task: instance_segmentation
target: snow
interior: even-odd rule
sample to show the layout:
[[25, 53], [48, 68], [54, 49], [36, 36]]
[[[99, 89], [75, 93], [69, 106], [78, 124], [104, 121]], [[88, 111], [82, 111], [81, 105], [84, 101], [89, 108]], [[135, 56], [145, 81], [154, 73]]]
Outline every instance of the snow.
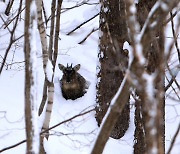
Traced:
[[[62, 72], [57, 68], [55, 73], [54, 84], [55, 88], [53, 109], [51, 119], [50, 126], [57, 124], [80, 113], [90, 110], [96, 105], [96, 70], [97, 64], [98, 42], [99, 35], [97, 30], [82, 44], [78, 44], [93, 28], [97, 28], [99, 23], [98, 16], [67, 37], [66, 33], [68, 32], [84, 21], [98, 12], [98, 5], [83, 5], [83, 6], [64, 12], [61, 17], [61, 30], [59, 45], [59, 53], [57, 61], [57, 64], [60, 63], [64, 65], [72, 63], [74, 64], [72, 65], [81, 64], [79, 72], [87, 80], [91, 83], [87, 92], [83, 97], [73, 101], [71, 100], [66, 100], [62, 97], [59, 80], [62, 78]], [[9, 66], [4, 69], [0, 77], [0, 145], [0, 149], [7, 147], [25, 139], [24, 106], [24, 68], [23, 39], [20, 39], [13, 47], [8, 56], [7, 63], [16, 62], [20, 62]], [[48, 142], [45, 138], [45, 148], [49, 154], [72, 154], [89, 154], [99, 130], [95, 119], [94, 117], [95, 113], [93, 110], [92, 112], [76, 118], [57, 127], [50, 131], [50, 136]], [[131, 102], [131, 115], [130, 125], [124, 137], [118, 140], [110, 138], [109, 139], [105, 147], [103, 154], [133, 153], [133, 149], [134, 139], [133, 135], [134, 131], [134, 102]], [[180, 121], [180, 103], [167, 96], [166, 117], [166, 152], [170, 145], [174, 134]], [[36, 42], [32, 43], [37, 45], [37, 55], [38, 55], [36, 67], [37, 73], [37, 96], [38, 106], [40, 105], [43, 89], [44, 75], [40, 50], [41, 46], [38, 34], [36, 31]], [[9, 33], [7, 29], [0, 28], [0, 61], [2, 56], [3, 56], [9, 40]], [[3, 152], [3, 154], [25, 153], [26, 145], [22, 144], [7, 151]], [[173, 154], [179, 154], [180, 137], [179, 136], [172, 151]], [[63, 1], [63, 7], [71, 7], [80, 1]], [[52, 78], [52, 64], [48, 61], [47, 70], [48, 78]], [[23, 19], [18, 26], [17, 34], [18, 36], [23, 33]], [[0, 2], [0, 14], [5, 18], [3, 14], [6, 5], [2, 2]], [[50, 13], [50, 7], [51, 5], [49, 1], [44, 1], [48, 16]], [[177, 74], [178, 82], [180, 82], [180, 74], [178, 74], [176, 69], [177, 63], [172, 66], [173, 69], [173, 74]], [[127, 42], [124, 45], [124, 49], [128, 49], [130, 54], [133, 55], [131, 47]], [[39, 122], [38, 126], [41, 127], [44, 116], [44, 111], [40, 118], [38, 118]], [[172, 36], [171, 33], [170, 27], [168, 27], [166, 36]], [[19, 5], [19, 1], [17, 1], [13, 6], [15, 11]], [[172, 61], [176, 60], [175, 50], [171, 58]], [[0, 27], [4, 24], [0, 18]], [[141, 52], [141, 46], [136, 49]], [[167, 38], [166, 41], [170, 42], [171, 38]], [[166, 43], [166, 50], [170, 44]], [[129, 59], [134, 59], [131, 55]], [[172, 94], [170, 89], [168, 93]], [[150, 86], [147, 90], [151, 90]], [[97, 0], [91, 2], [98, 2]]]
[[123, 50], [126, 50], [124, 49], [128, 50], [129, 61], [128, 62], [128, 67], [130, 67], [132, 63], [134, 58], [133, 51], [132, 47], [131, 47], [127, 41], [123, 44]]
[[48, 60], [46, 68], [46, 74], [48, 81], [52, 81], [53, 72], [53, 68], [52, 64], [50, 60]]
[[30, 13], [32, 18], [31, 19], [31, 24], [29, 28], [30, 38], [30, 58], [30, 65], [32, 66], [31, 70], [32, 68], [33, 83], [30, 92], [30, 96], [32, 104], [32, 124], [33, 130], [34, 132], [32, 138], [33, 143], [32, 144], [32, 152], [37, 153], [39, 152], [39, 130], [38, 113], [38, 109], [37, 102], [38, 104], [37, 97], [38, 97], [37, 88], [38, 83], [37, 80], [37, 43], [36, 45], [37, 38], [36, 40], [37, 32], [37, 23], [36, 6], [35, 1], [32, 1], [30, 8], [31, 8], [31, 12]]
[[0, 14], [5, 12], [6, 6], [6, 4], [5, 3], [0, 1]]
[[146, 90], [146, 94], [148, 94], [148, 99], [153, 102], [155, 93], [154, 88], [154, 84], [155, 74], [152, 74], [150, 75], [146, 73], [144, 73], [143, 76], [144, 80], [145, 78], [146, 84], [146, 88], [145, 88]]
[[167, 4], [168, 3], [166, 3], [162, 1], [161, 0], [160, 5], [162, 10], [167, 11], [169, 10], [169, 8]]

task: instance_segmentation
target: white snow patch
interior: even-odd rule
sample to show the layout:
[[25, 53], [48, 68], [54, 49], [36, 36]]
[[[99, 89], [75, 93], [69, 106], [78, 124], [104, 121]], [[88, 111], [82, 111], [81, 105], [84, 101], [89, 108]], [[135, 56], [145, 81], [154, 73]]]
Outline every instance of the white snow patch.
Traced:
[[154, 88], [154, 84], [155, 74], [151, 74], [145, 73], [143, 75], [144, 80], [145, 78], [146, 84], [146, 92], [148, 96], [148, 99], [153, 102], [155, 95]]
[[126, 41], [123, 45], [123, 49], [127, 49], [128, 50], [128, 54], [129, 58], [128, 65], [130, 67], [134, 58], [133, 51], [133, 50], [129, 43]]
[[166, 2], [160, 1], [160, 5], [162, 9], [162, 10], [167, 11], [169, 10], [169, 6], [165, 3]]
[[130, 11], [133, 15], [134, 14], [136, 13], [136, 9], [135, 5], [131, 5], [130, 7]]
[[4, 2], [0, 2], [0, 14], [5, 12], [7, 6], [6, 5]]
[[47, 78], [49, 81], [52, 81], [53, 72], [53, 68], [52, 64], [50, 60], [48, 60], [46, 68], [46, 72]]
[[37, 77], [37, 44], [36, 46], [37, 38], [36, 40], [37, 32], [37, 27], [36, 16], [37, 18], [36, 11], [36, 5], [35, 1], [32, 1], [31, 6], [31, 17], [34, 17], [30, 19], [33, 20], [29, 30], [30, 36], [30, 44], [31, 48], [30, 55], [30, 62], [32, 66], [32, 71], [33, 81], [30, 93], [31, 93], [32, 112], [32, 122], [33, 132], [34, 130], [33, 138], [32, 151], [36, 153], [40, 152], [39, 151], [39, 133], [38, 116], [38, 109], [37, 94], [37, 84], [38, 86]]

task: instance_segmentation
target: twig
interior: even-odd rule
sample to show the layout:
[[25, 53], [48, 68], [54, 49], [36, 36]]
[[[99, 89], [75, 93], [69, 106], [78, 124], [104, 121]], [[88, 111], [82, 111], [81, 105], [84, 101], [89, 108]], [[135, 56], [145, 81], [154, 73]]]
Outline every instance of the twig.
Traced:
[[177, 38], [174, 27], [173, 15], [171, 11], [170, 13], [171, 19], [171, 24], [173, 36], [175, 42], [175, 46], [178, 54], [179, 63], [180, 61], [180, 50], [177, 42]]
[[100, 3], [89, 3], [82, 1], [81, 3], [77, 4], [74, 6], [67, 8], [62, 8], [62, 13], [63, 13], [72, 9], [79, 7], [83, 5], [98, 5]]
[[180, 10], [180, 9], [178, 10], [173, 14], [172, 15], [172, 16], [167, 19], [163, 24], [164, 27], [169, 21], [170, 23], [171, 19], [173, 19], [177, 14]]
[[[20, 13], [18, 13], [18, 15], [16, 19], [15, 24], [11, 32], [10, 41], [10, 42], [7, 48], [4, 56], [3, 61], [0, 68], [0, 75], [2, 72], [3, 68], [6, 61], [6, 59], [12, 45], [16, 39], [12, 38], [14, 37], [15, 30], [17, 26], [18, 20]], [[22, 0], [20, 1], [20, 5], [18, 11], [19, 12], [20, 12], [22, 7]]]
[[89, 19], [85, 21], [72, 30], [71, 31], [66, 34], [69, 35], [78, 29], [82, 26], [90, 21], [99, 15], [99, 13], [95, 15]]
[[8, 17], [9, 16], [10, 10], [11, 9], [14, 2], [14, 0], [9, 0], [9, 2], [5, 11], [5, 13]]
[[87, 111], [79, 114], [72, 117], [57, 124], [41, 132], [40, 135], [41, 135], [49, 131], [50, 130], [51, 130], [61, 125], [74, 119], [89, 113], [93, 111], [95, 111], [94, 107], [93, 109]]
[[[40, 135], [41, 135], [49, 131], [50, 130], [51, 130], [59, 126], [72, 120], [79, 117], [89, 113], [93, 111], [95, 111], [94, 107], [93, 109], [91, 109], [87, 111], [83, 112], [72, 117], [57, 124], [41, 132]], [[23, 140], [13, 145], [0, 150], [0, 154], [1, 153], [7, 150], [11, 149], [24, 143], [28, 140], [26, 139], [24, 140]]]
[[42, 6], [44, 17], [46, 26], [47, 28], [47, 22], [48, 22], [46, 13], [43, 0], [42, 1]]
[[[166, 60], [168, 60], [172, 52], [174, 46], [175, 40], [173, 38], [173, 40], [169, 46], [167, 50], [168, 53], [166, 55]], [[178, 32], [180, 28], [180, 22], [178, 22], [176, 28], [176, 30], [174, 31]]]
[[99, 29], [100, 28], [93, 28], [91, 32], [87, 34], [87, 36], [77, 44], [82, 44], [85, 40], [86, 42], [86, 40], [91, 34]]
[[26, 142], [28, 140], [24, 139], [26, 140], [23, 140], [20, 142], [13, 145], [0, 150], [0, 153], [13, 148], [22, 144]]
[[[174, 75], [167, 64], [167, 68], [171, 76], [171, 75], [174, 82], [175, 82], [176, 85], [180, 91], [180, 86], [177, 80], [176, 80], [176, 75]], [[178, 69], [180, 69], [178, 68]], [[177, 74], [179, 74], [177, 73]], [[178, 70], [179, 71], [179, 70]]]
[[179, 132], [180, 132], [180, 123], [176, 131], [176, 133], [175, 133], [172, 141], [168, 151], [167, 154], [171, 154], [170, 153], [173, 147]]
[[10, 22], [6, 24], [4, 28], [5, 30], [6, 28], [12, 21], [18, 17], [19, 17], [19, 13], [20, 14], [25, 10], [25, 6], [22, 10], [18, 11], [17, 15], [9, 21]]

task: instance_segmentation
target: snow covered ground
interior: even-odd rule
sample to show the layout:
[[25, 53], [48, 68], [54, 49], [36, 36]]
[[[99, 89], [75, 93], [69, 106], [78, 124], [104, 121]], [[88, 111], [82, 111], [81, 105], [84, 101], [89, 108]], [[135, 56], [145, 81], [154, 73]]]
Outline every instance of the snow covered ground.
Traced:
[[[83, 97], [73, 101], [71, 100], [65, 100], [62, 96], [59, 81], [62, 76], [62, 72], [56, 66], [55, 81], [54, 79], [55, 87], [54, 102], [50, 125], [52, 126], [85, 111], [92, 109], [96, 104], [95, 100], [96, 90], [96, 69], [98, 46], [98, 31], [94, 32], [83, 44], [77, 44], [94, 28], [98, 28], [99, 19], [98, 16], [70, 35], [65, 35], [79, 24], [97, 14], [99, 10], [99, 5], [83, 5], [81, 6], [62, 13], [61, 18], [61, 33], [60, 35], [58, 63], [67, 64], [67, 63], [75, 65], [77, 64], [81, 64], [80, 74], [84, 76], [90, 83], [90, 86], [87, 92]], [[2, 73], [0, 77], [0, 150], [16, 143], [24, 139], [25, 139], [24, 108], [24, 63], [22, 62], [24, 58], [23, 51], [23, 39], [21, 39], [16, 43], [14, 44], [8, 56], [7, 63], [14, 63], [8, 66]], [[57, 127], [50, 132], [50, 139], [44, 143], [48, 154], [89, 154], [98, 131], [98, 127], [94, 117], [95, 112], [94, 111], [74, 119]], [[103, 154], [125, 154], [123, 153], [131, 154], [133, 151], [133, 144], [134, 120], [133, 122], [134, 109], [132, 105], [130, 126], [124, 137], [119, 140], [109, 139], [104, 151]], [[180, 103], [172, 100], [173, 99], [168, 99], [166, 109], [166, 148], [168, 149], [174, 134], [180, 122]], [[38, 99], [40, 103], [42, 97], [44, 73], [42, 67], [40, 40], [37, 31], [38, 67], [37, 65], [38, 77]], [[3, 56], [9, 41], [9, 35], [7, 30], [0, 29], [0, 55]], [[3, 154], [12, 154], [16, 153], [21, 154], [25, 154], [25, 144], [22, 144], [14, 148], [3, 152]], [[180, 154], [180, 135], [172, 152], [172, 154]], [[67, 0], [63, 2], [63, 9], [75, 5], [78, 0], [74, 1]], [[23, 33], [23, 21], [18, 26], [17, 37]], [[48, 15], [50, 15], [50, 2], [45, 0], [45, 7]], [[2, 13], [4, 8], [0, 3], [0, 14], [4, 19], [8, 18]], [[39, 119], [40, 127], [44, 117], [43, 113]], [[170, 26], [168, 28], [166, 36], [171, 36]], [[19, 2], [15, 0], [14, 9], [18, 7]], [[91, 0], [90, 3], [99, 2], [96, 0]], [[0, 18], [0, 28], [3, 23]], [[180, 73], [178, 79], [180, 82]], [[167, 41], [171, 41], [170, 37]]]

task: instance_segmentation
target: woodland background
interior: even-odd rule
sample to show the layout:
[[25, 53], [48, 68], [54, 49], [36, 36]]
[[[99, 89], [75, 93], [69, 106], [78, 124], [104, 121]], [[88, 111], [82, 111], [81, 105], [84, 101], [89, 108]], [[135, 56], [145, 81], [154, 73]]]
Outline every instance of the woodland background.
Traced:
[[[180, 138], [180, 82], [180, 53], [179, 49], [180, 5], [178, 0], [142, 0], [136, 1], [126, 0], [63, 0], [44, 1], [40, 0], [0, 0], [0, 121], [0, 153], [48, 153], [52, 154], [63, 153], [91, 153], [95, 154], [126, 153], [137, 153], [160, 154], [166, 153], [179, 154]], [[83, 97], [75, 100], [65, 100], [62, 96], [59, 81], [63, 74], [57, 67], [58, 63], [65, 64], [81, 64], [80, 74], [85, 77], [89, 84], [89, 89]]]

